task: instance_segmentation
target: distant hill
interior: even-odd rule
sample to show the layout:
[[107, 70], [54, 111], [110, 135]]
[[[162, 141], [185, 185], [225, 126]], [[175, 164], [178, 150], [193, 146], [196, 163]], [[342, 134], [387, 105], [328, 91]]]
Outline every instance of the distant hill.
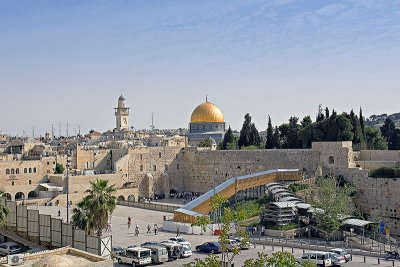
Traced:
[[396, 126], [400, 128], [400, 113], [396, 113], [389, 115], [385, 113], [386, 114], [377, 115], [373, 115], [366, 119], [366, 125], [371, 126], [377, 127], [381, 127], [384, 123], [387, 117], [388, 118], [389, 118], [395, 122]]

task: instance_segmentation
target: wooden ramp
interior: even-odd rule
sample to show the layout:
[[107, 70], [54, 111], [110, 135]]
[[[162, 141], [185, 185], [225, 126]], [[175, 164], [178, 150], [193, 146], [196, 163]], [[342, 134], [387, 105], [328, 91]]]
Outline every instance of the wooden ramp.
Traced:
[[235, 195], [236, 192], [252, 188], [274, 182], [285, 181], [298, 181], [302, 179], [302, 172], [298, 169], [278, 169], [274, 170], [270, 170], [232, 178], [222, 183], [189, 203], [181, 208], [174, 211], [174, 222], [196, 223], [197, 217], [207, 215], [210, 211], [210, 199], [215, 193], [227, 199]]

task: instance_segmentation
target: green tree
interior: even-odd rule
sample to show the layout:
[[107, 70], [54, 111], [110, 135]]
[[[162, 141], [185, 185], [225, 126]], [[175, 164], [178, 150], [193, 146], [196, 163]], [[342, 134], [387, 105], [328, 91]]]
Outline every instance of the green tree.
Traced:
[[64, 166], [62, 164], [56, 163], [55, 172], [55, 174], [63, 174], [65, 169], [64, 170]]
[[383, 136], [387, 139], [388, 143], [388, 149], [391, 150], [395, 150], [400, 149], [400, 131], [398, 128], [397, 130], [395, 124], [389, 117], [387, 118], [386, 119], [384, 124], [381, 128], [381, 132]]
[[[274, 253], [270, 256], [267, 254], [263, 252], [259, 252], [257, 258], [255, 259], [248, 259], [244, 262], [244, 266], [247, 267], [280, 267], [297, 266], [296, 263], [296, 259], [293, 255], [288, 252], [278, 252]], [[307, 267], [315, 267], [316, 265], [309, 261], [307, 261], [302, 263], [298, 266]]]
[[252, 145], [251, 142], [251, 117], [248, 112], [244, 117], [245, 119], [242, 128], [240, 132], [240, 135], [238, 143], [239, 148], [241, 148], [243, 146], [247, 146]]
[[326, 119], [330, 117], [329, 109], [327, 106], [325, 109], [325, 117]]
[[233, 146], [235, 150], [237, 147], [237, 141], [233, 134], [230, 125], [227, 131], [224, 136], [224, 138], [222, 142], [222, 148], [223, 150], [227, 150], [232, 149]]
[[298, 123], [298, 118], [296, 117], [290, 117], [289, 122], [289, 129], [287, 135], [287, 146], [292, 149], [299, 148], [299, 135], [300, 127]]
[[366, 141], [366, 135], [365, 122], [365, 118], [363, 117], [362, 108], [360, 107], [359, 115], [360, 125], [364, 141]]
[[312, 120], [310, 116], [308, 115], [309, 116], [305, 116], [301, 122], [302, 127], [304, 128], [311, 124], [312, 124]]
[[354, 144], [359, 144], [364, 142], [362, 129], [361, 128], [360, 121], [356, 115], [355, 114], [353, 110], [352, 109], [349, 115], [353, 128], [353, 140], [352, 140]]
[[318, 108], [318, 114], [317, 112], [316, 122], [319, 122], [324, 120], [325, 118], [325, 117], [323, 113], [322, 105], [320, 104]]
[[326, 177], [319, 177], [316, 182], [316, 187], [312, 190], [308, 191], [307, 200], [308, 198], [313, 207], [322, 209], [324, 212], [316, 212], [314, 215], [318, 225], [322, 229], [329, 232], [337, 231], [341, 226], [341, 219], [346, 216], [351, 215], [353, 211], [352, 198], [351, 196], [354, 195], [355, 189], [348, 184], [344, 184], [344, 186], [340, 186], [336, 177], [332, 176]]
[[205, 139], [199, 143], [199, 147], [206, 147], [211, 148], [213, 144], [212, 139], [210, 138], [206, 138], [208, 139]]
[[365, 129], [365, 133], [366, 139], [367, 149], [376, 150], [384, 150], [388, 149], [388, 143], [385, 137], [383, 137], [380, 130], [374, 127], [368, 127], [368, 125]]
[[203, 235], [203, 232], [206, 232], [207, 228], [210, 224], [211, 222], [209, 216], [201, 216], [196, 218], [196, 223], [192, 224], [192, 226], [200, 226], [201, 231], [201, 235]]
[[267, 138], [265, 146], [266, 150], [267, 149], [277, 148], [276, 147], [274, 140], [274, 130], [272, 125], [271, 118], [272, 117], [268, 116], [267, 137], [265, 138]]
[[259, 132], [256, 127], [254, 123], [251, 124], [250, 141], [250, 146], [254, 146], [259, 147], [261, 144], [261, 138]]
[[286, 149], [284, 148], [288, 148], [288, 140], [289, 124], [283, 124], [279, 126], [280, 140], [281, 148]]
[[102, 231], [108, 224], [109, 218], [116, 207], [116, 197], [112, 194], [114, 194], [116, 190], [115, 185], [108, 186], [108, 180], [97, 179], [96, 182], [90, 182], [91, 188], [85, 192], [89, 195], [84, 197], [82, 201], [78, 203], [77, 208], [78, 209], [74, 209], [72, 219], [74, 225], [84, 230], [86, 230], [90, 233], [93, 230], [97, 236], [102, 236]]
[[278, 127], [276, 126], [274, 131], [273, 138], [273, 147], [275, 148], [279, 148], [277, 149], [281, 148], [280, 132], [279, 131]]
[[[0, 225], [4, 225], [6, 223], [7, 219], [8, 216], [10, 211], [9, 212], [9, 208], [5, 205], [1, 203], [0, 204]], [[0, 196], [3, 196], [4, 192], [3, 190], [0, 190]]]

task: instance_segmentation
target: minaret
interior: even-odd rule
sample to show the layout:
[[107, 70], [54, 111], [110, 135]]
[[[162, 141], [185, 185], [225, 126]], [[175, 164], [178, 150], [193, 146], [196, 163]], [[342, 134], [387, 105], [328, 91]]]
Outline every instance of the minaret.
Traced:
[[125, 98], [121, 95], [118, 100], [118, 106], [117, 108], [113, 108], [115, 109], [116, 123], [116, 128], [119, 130], [125, 129], [129, 130], [129, 109], [130, 108], [126, 107], [126, 103]]

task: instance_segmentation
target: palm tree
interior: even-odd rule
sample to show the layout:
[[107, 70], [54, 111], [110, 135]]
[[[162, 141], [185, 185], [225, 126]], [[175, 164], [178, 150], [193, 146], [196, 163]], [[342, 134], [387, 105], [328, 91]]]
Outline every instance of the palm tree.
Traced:
[[[1, 202], [0, 203], [0, 225], [2, 225], [6, 223], [8, 215], [9, 215], [9, 208]], [[0, 190], [0, 196], [3, 196], [4, 192], [5, 191]]]
[[91, 182], [91, 189], [87, 190], [88, 195], [84, 197], [82, 201], [78, 203], [78, 207], [74, 209], [73, 218], [74, 224], [80, 228], [84, 229], [90, 233], [94, 231], [97, 236], [102, 236], [102, 231], [108, 224], [108, 220], [112, 213], [116, 207], [116, 198], [113, 194], [116, 190], [115, 185], [108, 186], [108, 180], [97, 179], [96, 182]]

